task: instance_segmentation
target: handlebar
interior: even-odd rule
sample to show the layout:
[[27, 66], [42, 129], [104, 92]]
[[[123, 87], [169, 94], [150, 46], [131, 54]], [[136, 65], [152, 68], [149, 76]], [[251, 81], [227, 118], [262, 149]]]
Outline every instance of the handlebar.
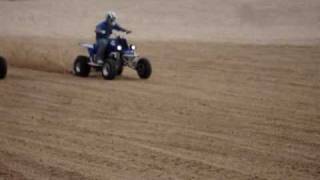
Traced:
[[[106, 31], [104, 30], [95, 30], [95, 33], [106, 34]], [[126, 31], [123, 33], [130, 34], [133, 32], [129, 30], [127, 31]]]

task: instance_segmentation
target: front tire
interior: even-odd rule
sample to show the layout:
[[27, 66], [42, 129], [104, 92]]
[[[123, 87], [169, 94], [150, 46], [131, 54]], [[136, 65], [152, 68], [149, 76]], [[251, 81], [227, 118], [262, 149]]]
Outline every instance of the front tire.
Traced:
[[122, 75], [123, 69], [123, 64], [124, 64], [122, 59], [121, 58], [119, 63], [118, 61], [119, 65], [117, 68], [117, 75], [120, 76]]
[[84, 77], [88, 77], [90, 72], [90, 66], [88, 65], [89, 61], [89, 58], [85, 56], [78, 56], [75, 61], [74, 64], [74, 72], [76, 76]]
[[106, 60], [105, 63], [102, 68], [102, 75], [104, 79], [108, 80], [112, 80], [116, 77], [117, 73], [117, 71], [115, 63], [113, 60]]
[[136, 68], [136, 72], [137, 70], [138, 76], [142, 79], [147, 79], [151, 76], [152, 72], [152, 68], [149, 60], [145, 58], [141, 58], [138, 62]]
[[0, 79], [4, 79], [6, 77], [7, 71], [7, 65], [6, 60], [2, 57], [0, 57]]

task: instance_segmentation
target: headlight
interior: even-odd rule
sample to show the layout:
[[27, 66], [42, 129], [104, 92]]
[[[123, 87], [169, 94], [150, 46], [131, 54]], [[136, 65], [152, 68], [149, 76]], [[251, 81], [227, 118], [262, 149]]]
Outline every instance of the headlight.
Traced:
[[134, 50], [136, 49], [136, 46], [135, 45], [131, 45], [131, 49]]
[[118, 45], [117, 48], [118, 51], [121, 51], [122, 50], [122, 46], [120, 45]]

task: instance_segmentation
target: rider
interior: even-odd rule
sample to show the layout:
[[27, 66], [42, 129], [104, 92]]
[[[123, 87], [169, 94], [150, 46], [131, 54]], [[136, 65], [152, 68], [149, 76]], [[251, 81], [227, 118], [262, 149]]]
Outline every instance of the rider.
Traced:
[[108, 43], [109, 38], [112, 33], [113, 30], [121, 31], [126, 33], [128, 34], [132, 32], [122, 27], [116, 22], [116, 17], [117, 19], [115, 12], [109, 11], [111, 12], [107, 12], [106, 17], [106, 19], [97, 25], [96, 28], [95, 33], [96, 31], [96, 39], [98, 48], [97, 53], [97, 62], [98, 64], [102, 64], [103, 62], [104, 56]]

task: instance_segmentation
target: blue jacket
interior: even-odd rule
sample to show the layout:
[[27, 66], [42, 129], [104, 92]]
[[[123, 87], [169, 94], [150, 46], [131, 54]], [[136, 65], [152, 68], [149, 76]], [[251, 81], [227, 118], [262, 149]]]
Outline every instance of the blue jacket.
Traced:
[[107, 38], [111, 35], [113, 30], [121, 31], [125, 32], [127, 30], [123, 28], [120, 25], [115, 22], [111, 23], [106, 22], [108, 21], [103, 21], [99, 23], [96, 27], [96, 39]]

